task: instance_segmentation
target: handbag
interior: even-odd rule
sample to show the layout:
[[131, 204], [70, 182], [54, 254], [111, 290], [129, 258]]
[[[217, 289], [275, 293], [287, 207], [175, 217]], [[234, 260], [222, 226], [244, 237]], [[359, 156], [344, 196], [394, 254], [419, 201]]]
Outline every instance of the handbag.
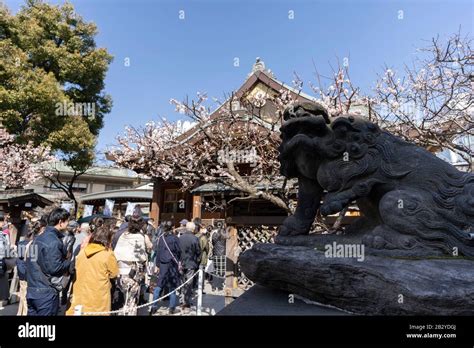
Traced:
[[214, 261], [210, 259], [209, 258], [205, 267], [205, 272], [208, 273], [213, 273], [215, 271], [214, 262]]
[[55, 288], [58, 292], [62, 292], [67, 286], [69, 282], [69, 276], [63, 276], [57, 277], [53, 276], [48, 278], [53, 288]]

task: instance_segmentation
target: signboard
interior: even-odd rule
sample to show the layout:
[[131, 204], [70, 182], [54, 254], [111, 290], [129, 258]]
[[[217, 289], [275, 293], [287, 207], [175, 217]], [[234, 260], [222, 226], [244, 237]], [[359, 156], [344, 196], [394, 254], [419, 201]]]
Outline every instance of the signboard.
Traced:
[[112, 216], [114, 205], [114, 200], [105, 199], [104, 215], [108, 216]]
[[84, 205], [83, 216], [83, 217], [87, 217], [92, 215], [94, 206], [92, 205]]
[[61, 204], [61, 208], [62, 208], [66, 210], [70, 213], [73, 208], [73, 203], [69, 202], [62, 202]]
[[135, 207], [137, 203], [135, 203], [127, 202], [127, 206], [125, 214], [125, 216], [131, 216], [133, 214]]

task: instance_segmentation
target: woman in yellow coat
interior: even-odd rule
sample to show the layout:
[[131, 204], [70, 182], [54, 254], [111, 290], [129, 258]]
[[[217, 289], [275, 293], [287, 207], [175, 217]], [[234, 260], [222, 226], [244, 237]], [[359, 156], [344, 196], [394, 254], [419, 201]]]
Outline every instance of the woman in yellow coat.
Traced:
[[75, 309], [78, 305], [82, 306], [81, 312], [107, 312], [111, 310], [111, 279], [117, 277], [119, 273], [118, 264], [111, 246], [111, 241], [113, 234], [112, 226], [108, 224], [104, 224], [104, 220], [95, 218], [91, 224], [92, 234], [89, 242], [79, 253], [76, 259], [76, 279], [73, 285], [71, 307], [67, 310], [66, 315], [73, 315]]

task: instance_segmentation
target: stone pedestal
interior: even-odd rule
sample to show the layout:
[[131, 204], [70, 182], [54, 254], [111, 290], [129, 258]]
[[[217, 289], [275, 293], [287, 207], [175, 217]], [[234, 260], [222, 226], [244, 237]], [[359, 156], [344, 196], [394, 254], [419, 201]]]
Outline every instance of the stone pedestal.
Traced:
[[260, 285], [300, 295], [311, 300], [345, 310], [357, 314], [382, 315], [474, 315], [474, 260], [459, 258], [433, 258], [429, 259], [395, 258], [365, 254], [363, 260], [352, 257], [327, 257], [320, 247], [324, 243], [332, 240], [337, 236], [321, 236], [322, 239], [307, 236], [292, 240], [279, 240], [288, 245], [274, 244], [258, 244], [243, 253], [240, 258], [240, 267], [248, 278]]

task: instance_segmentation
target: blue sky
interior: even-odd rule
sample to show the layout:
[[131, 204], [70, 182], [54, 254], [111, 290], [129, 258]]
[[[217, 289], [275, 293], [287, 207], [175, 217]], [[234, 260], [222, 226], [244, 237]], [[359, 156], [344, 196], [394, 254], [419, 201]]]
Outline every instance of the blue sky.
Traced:
[[[398, 69], [413, 60], [416, 48], [427, 44], [431, 37], [439, 35], [442, 39], [461, 28], [463, 34], [473, 35], [473, 2], [466, 0], [433, 1], [423, 0], [396, 1], [392, 0], [332, 1], [206, 0], [171, 1], [133, 0], [71, 0], [79, 14], [98, 25], [99, 33], [96, 40], [99, 47], [106, 47], [114, 57], [106, 79], [106, 92], [112, 96], [114, 103], [112, 111], [105, 119], [105, 123], [98, 140], [98, 151], [115, 142], [115, 137], [128, 125], [138, 126], [162, 116], [172, 119], [179, 117], [169, 103], [170, 98], [181, 100], [187, 96], [195, 97], [197, 91], [207, 92], [210, 97], [220, 97], [236, 89], [243, 83], [258, 55], [280, 80], [290, 84], [295, 70], [306, 84], [304, 90], [308, 92], [308, 81], [314, 81], [313, 60], [320, 73], [330, 75], [330, 64], [336, 65], [337, 59], [349, 58], [352, 81], [367, 91], [372, 87], [377, 75], [385, 65]], [[6, 4], [13, 12], [17, 11], [24, 1], [6, 0]], [[233, 66], [236, 56], [240, 61], [240, 67]], [[126, 58], [131, 59], [129, 68], [124, 63]], [[289, 19], [289, 11], [293, 11], [295, 19]], [[179, 19], [180, 11], [184, 11], [184, 19]], [[399, 19], [399, 10], [403, 11], [403, 19]], [[63, 1], [49, 1], [54, 4]]]

